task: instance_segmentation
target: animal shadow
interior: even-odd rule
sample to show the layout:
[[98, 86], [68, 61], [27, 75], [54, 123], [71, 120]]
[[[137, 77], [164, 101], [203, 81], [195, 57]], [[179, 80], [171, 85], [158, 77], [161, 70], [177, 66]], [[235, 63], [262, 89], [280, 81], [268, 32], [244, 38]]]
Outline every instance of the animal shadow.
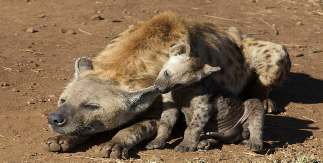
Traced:
[[313, 134], [311, 130], [315, 130], [319, 128], [310, 126], [314, 123], [313, 121], [300, 119], [294, 117], [290, 117], [275, 115], [266, 115], [265, 119], [264, 136], [264, 141], [270, 141], [271, 147], [272, 148], [282, 148], [289, 144], [303, 143], [306, 139], [310, 138]]
[[281, 87], [274, 89], [270, 96], [277, 104], [278, 108], [283, 108], [291, 102], [307, 104], [310, 104], [323, 103], [323, 80], [312, 78], [310, 75], [301, 73], [290, 73], [289, 77], [284, 83]]

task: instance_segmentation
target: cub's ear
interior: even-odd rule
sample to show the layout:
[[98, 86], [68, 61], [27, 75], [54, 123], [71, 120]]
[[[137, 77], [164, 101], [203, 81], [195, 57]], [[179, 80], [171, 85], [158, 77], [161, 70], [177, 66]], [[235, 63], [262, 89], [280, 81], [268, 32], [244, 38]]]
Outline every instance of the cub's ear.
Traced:
[[217, 66], [211, 66], [207, 64], [206, 63], [203, 67], [203, 71], [205, 75], [209, 75], [215, 72], [217, 72], [221, 70], [221, 67]]
[[84, 57], [80, 57], [82, 58], [77, 58], [75, 62], [75, 71], [74, 75], [75, 79], [79, 79], [80, 78], [80, 74], [86, 71], [93, 70], [93, 66], [92, 61], [90, 58]]

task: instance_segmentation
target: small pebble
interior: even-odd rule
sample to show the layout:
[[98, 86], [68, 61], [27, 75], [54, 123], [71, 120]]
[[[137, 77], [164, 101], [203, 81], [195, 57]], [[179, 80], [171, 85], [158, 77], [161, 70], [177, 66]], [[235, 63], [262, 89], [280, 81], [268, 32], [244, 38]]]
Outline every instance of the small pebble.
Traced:
[[28, 106], [29, 105], [36, 104], [32, 99], [31, 101], [27, 101]]
[[26, 29], [26, 32], [29, 33], [33, 33], [40, 32], [38, 30], [33, 27], [30, 27]]
[[123, 21], [119, 19], [118, 19], [113, 19], [112, 22], [115, 23], [119, 23]]
[[67, 30], [66, 33], [66, 34], [70, 34], [74, 35], [77, 34], [75, 31], [70, 29], [71, 30]]
[[36, 17], [41, 18], [43, 18], [48, 17], [44, 14], [40, 14]]
[[6, 82], [2, 82], [1, 81], [0, 86], [4, 88], [5, 87], [11, 86], [10, 85], [10, 84]]
[[321, 49], [315, 49], [311, 52], [314, 53], [318, 53], [323, 52]]
[[296, 54], [295, 57], [303, 57], [305, 55], [302, 53], [298, 53], [300, 54]]
[[158, 9], [157, 9], [152, 12], [156, 14], [157, 14], [161, 11]]
[[122, 11], [123, 14], [130, 14], [130, 12], [129, 11], [125, 9], [125, 10]]
[[93, 15], [92, 17], [91, 15], [91, 20], [105, 20], [103, 19], [105, 18], [100, 15]]
[[18, 89], [13, 88], [12, 91], [15, 92], [20, 92], [20, 90]]
[[305, 25], [300, 21], [296, 22], [297, 27], [298, 26], [300, 26]]

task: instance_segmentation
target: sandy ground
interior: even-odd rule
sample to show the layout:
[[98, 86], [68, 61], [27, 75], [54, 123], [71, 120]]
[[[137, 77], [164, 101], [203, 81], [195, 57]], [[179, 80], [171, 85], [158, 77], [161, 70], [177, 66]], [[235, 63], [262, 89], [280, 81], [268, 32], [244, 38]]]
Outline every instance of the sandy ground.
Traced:
[[47, 152], [43, 147], [43, 143], [52, 133], [48, 130], [46, 114], [55, 109], [57, 99], [64, 86], [72, 76], [74, 58], [81, 56], [95, 56], [115, 35], [124, 30], [128, 26], [140, 20], [144, 20], [160, 12], [167, 10], [172, 10], [183, 16], [215, 23], [223, 29], [233, 25], [241, 28], [243, 32], [254, 35], [255, 37], [287, 45], [292, 61], [292, 73], [284, 85], [273, 92], [272, 96], [286, 111], [278, 115], [268, 115], [266, 119], [265, 138], [268, 151], [265, 155], [254, 154], [242, 145], [224, 145], [220, 148], [204, 152], [176, 153], [171, 149], [134, 152], [136, 157], [131, 161], [146, 162], [234, 162], [256, 162], [293, 161], [308, 162], [323, 159], [323, 107], [323, 3], [315, 0], [165, 0], [93, 0], [0, 0], [0, 146], [0, 162], [114, 162], [115, 160], [103, 159], [92, 156], [92, 152], [97, 146], [91, 146], [83, 147], [71, 153], [61, 154]]

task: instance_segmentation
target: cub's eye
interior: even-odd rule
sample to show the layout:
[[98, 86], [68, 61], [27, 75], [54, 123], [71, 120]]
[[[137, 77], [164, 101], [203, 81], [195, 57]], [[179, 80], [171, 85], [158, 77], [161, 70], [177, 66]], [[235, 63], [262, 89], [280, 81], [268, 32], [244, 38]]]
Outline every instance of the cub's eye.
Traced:
[[166, 78], [170, 78], [170, 74], [169, 71], [165, 70], [167, 71], [164, 71], [164, 75]]
[[59, 104], [63, 104], [67, 101], [66, 100], [62, 98], [59, 100]]
[[81, 105], [83, 106], [82, 107], [86, 108], [87, 109], [94, 110], [100, 108], [100, 105], [95, 103], [85, 103]]

